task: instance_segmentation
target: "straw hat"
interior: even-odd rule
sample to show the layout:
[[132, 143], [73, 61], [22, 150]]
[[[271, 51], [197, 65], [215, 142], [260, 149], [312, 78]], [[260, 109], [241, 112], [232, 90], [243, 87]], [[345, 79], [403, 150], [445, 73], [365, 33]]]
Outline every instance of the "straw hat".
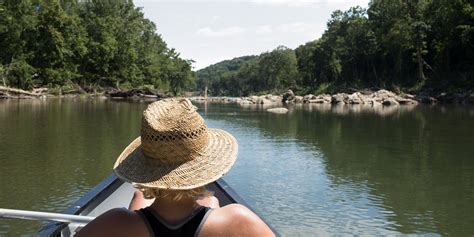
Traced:
[[154, 188], [181, 190], [191, 189], [205, 185], [218, 179], [228, 171], [236, 160], [238, 148], [237, 142], [233, 136], [225, 131], [218, 129], [207, 128], [202, 117], [196, 111], [196, 107], [187, 99], [179, 98], [161, 100], [150, 104], [143, 113], [141, 132], [141, 137], [136, 138], [119, 156], [114, 166], [114, 171], [118, 177], [128, 182]]

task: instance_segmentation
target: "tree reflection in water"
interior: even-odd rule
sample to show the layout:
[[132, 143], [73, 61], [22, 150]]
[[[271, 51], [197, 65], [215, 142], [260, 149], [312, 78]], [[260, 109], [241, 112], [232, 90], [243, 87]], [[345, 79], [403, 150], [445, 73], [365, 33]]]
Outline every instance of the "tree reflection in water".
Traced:
[[[328, 181], [327, 188], [352, 192], [349, 196], [338, 196], [342, 205], [352, 205], [345, 203], [360, 201], [369, 203], [360, 206], [368, 209], [360, 212], [374, 213], [374, 222], [366, 224], [367, 233], [355, 228], [357, 234], [372, 233], [370, 225], [377, 225], [377, 215], [382, 215], [387, 223], [378, 225], [403, 234], [424, 233], [434, 233], [444, 235], [465, 236], [474, 234], [474, 204], [474, 158], [472, 160], [474, 135], [474, 109], [470, 107], [443, 106], [429, 107], [422, 106], [380, 107], [362, 106], [340, 106], [304, 104], [289, 106], [289, 114], [279, 115], [264, 112], [268, 107], [246, 105], [241, 112], [237, 106], [231, 107], [238, 112], [234, 119], [218, 112], [222, 110], [232, 110], [227, 106], [214, 105], [214, 115], [210, 114], [209, 118], [228, 121], [241, 127], [253, 127], [258, 129], [255, 135], [256, 140], [264, 138], [281, 146], [287, 145], [291, 139], [296, 139], [300, 150], [272, 148], [287, 154], [282, 158], [276, 158], [280, 154], [268, 152], [276, 159], [299, 159], [304, 162], [303, 156], [313, 156], [316, 160], [321, 157]], [[299, 170], [308, 178], [301, 180], [291, 180], [296, 183], [285, 182], [287, 190], [300, 191], [303, 199], [324, 201], [317, 197], [304, 197], [305, 189], [313, 188], [307, 181], [315, 182], [307, 170]], [[321, 151], [320, 155], [305, 154], [301, 148], [309, 145], [313, 151]], [[344, 231], [350, 231], [351, 222], [347, 221], [348, 226], [339, 228]], [[356, 198], [358, 192], [366, 196], [361, 199]], [[288, 167], [276, 167], [283, 173]], [[329, 229], [329, 233], [338, 233], [336, 229]], [[357, 225], [365, 225], [360, 222], [353, 222]], [[260, 146], [265, 147], [263, 141]], [[373, 207], [377, 210], [369, 210]]]

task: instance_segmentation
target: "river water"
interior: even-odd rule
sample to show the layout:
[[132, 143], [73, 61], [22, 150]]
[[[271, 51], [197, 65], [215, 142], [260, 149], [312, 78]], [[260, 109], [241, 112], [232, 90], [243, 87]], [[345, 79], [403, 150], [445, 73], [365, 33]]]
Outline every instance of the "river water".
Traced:
[[[457, 106], [372, 108], [360, 106], [346, 106], [296, 105], [291, 107], [288, 114], [272, 114], [257, 106], [241, 107], [237, 105], [198, 104], [199, 111], [206, 120], [208, 127], [222, 128], [232, 133], [239, 142], [238, 160], [225, 179], [252, 207], [284, 236], [371, 235], [396, 235], [413, 234], [459, 236], [474, 236], [474, 120], [474, 108]], [[114, 161], [128, 143], [138, 136], [142, 112], [147, 103], [91, 99], [43, 100], [0, 100], [0, 207], [43, 211], [60, 212], [111, 173]], [[0, 236], [33, 235], [42, 224], [34, 221], [0, 219]]]

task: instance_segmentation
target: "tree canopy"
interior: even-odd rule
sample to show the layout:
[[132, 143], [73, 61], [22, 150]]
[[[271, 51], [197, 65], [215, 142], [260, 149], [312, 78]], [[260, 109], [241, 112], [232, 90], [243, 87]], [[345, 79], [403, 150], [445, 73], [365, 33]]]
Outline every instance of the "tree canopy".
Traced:
[[169, 48], [158, 33], [155, 24], [146, 18], [140, 8], [135, 7], [132, 1], [126, 0], [0, 0], [0, 55], [1, 75], [6, 85], [27, 89], [43, 86], [53, 87], [73, 85], [89, 88], [107, 87], [124, 88], [147, 86], [177, 94], [184, 89], [193, 87], [194, 75], [191, 69], [191, 61], [182, 59], [175, 50]]
[[0, 0], [0, 84], [25, 89], [40, 87], [81, 87], [86, 90], [108, 87], [118, 88], [149, 87], [178, 94], [185, 90], [203, 90], [207, 87], [211, 95], [243, 95], [281, 92], [289, 88], [303, 93], [335, 90], [339, 88], [400, 87], [412, 90], [441, 89], [445, 90], [474, 89], [474, 49], [474, 8], [468, 0], [405, 0], [395, 1], [371, 0], [367, 9], [356, 6], [346, 11], [334, 11], [327, 23], [327, 29], [321, 37], [298, 47], [293, 50], [282, 46], [256, 56], [246, 56], [224, 61], [200, 70], [194, 73], [191, 65], [193, 61], [181, 58], [179, 53], [169, 47], [157, 32], [156, 24], [145, 18], [140, 8], [135, 7], [131, 0]]
[[468, 0], [437, 1], [433, 0], [408, 0], [394, 1], [372, 0], [367, 9], [357, 6], [345, 11], [334, 11], [327, 25], [327, 29], [321, 37], [298, 47], [294, 51], [283, 47], [262, 54], [240, 65], [237, 70], [223, 72], [219, 68], [221, 64], [212, 65], [197, 72], [198, 85], [206, 84], [210, 86], [212, 95], [226, 94], [239, 96], [253, 93], [280, 92], [289, 88], [302, 92], [317, 92], [323, 90], [337, 90], [341, 88], [365, 88], [369, 87], [388, 88], [407, 88], [411, 90], [441, 90], [474, 89], [474, 52], [473, 48], [474, 36], [474, 8]]

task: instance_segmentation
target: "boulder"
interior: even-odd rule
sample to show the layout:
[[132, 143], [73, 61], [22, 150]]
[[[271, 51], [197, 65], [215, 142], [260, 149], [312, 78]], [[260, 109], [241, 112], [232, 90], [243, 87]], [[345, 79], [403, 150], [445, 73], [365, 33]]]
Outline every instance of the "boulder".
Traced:
[[347, 103], [352, 104], [364, 104], [365, 102], [365, 96], [363, 96], [360, 92], [356, 92], [348, 96], [347, 101]]
[[296, 103], [302, 103], [303, 101], [303, 96], [294, 96], [293, 102]]
[[374, 98], [379, 101], [384, 101], [385, 99], [392, 98], [396, 96], [393, 92], [382, 89], [372, 94], [371, 97]]
[[331, 103], [332, 98], [331, 95], [327, 94], [323, 94], [316, 96], [315, 100], [316, 99], [320, 99], [326, 101], [323, 103]]
[[307, 103], [318, 103], [320, 104], [327, 103], [329, 102], [323, 99], [310, 99], [312, 100], [308, 100]]
[[402, 96], [404, 99], [408, 99], [415, 100], [415, 96], [410, 94], [405, 94]]
[[366, 104], [371, 105], [371, 107], [377, 107], [382, 106], [382, 103], [379, 102], [375, 100], [370, 100], [366, 101]]
[[239, 104], [244, 105], [248, 105], [253, 104], [253, 102], [247, 99], [242, 99], [239, 103]]
[[388, 99], [384, 99], [382, 103], [382, 104], [386, 106], [399, 105], [399, 103], [393, 98], [386, 98]]
[[396, 101], [401, 105], [416, 105], [419, 103], [416, 101], [411, 99], [407, 99], [399, 97], [395, 99], [397, 100]]
[[305, 95], [303, 98], [303, 102], [305, 103], [309, 103], [308, 101], [315, 99], [316, 99], [316, 96], [315, 96], [311, 94], [307, 94], [309, 95]]
[[227, 97], [223, 97], [219, 99], [220, 103], [229, 103], [232, 101]]
[[282, 95], [283, 99], [282, 97], [282, 102], [285, 103], [289, 102], [293, 100], [295, 96], [294, 92], [290, 89]]
[[257, 104], [271, 104], [274, 102], [268, 99], [265, 98], [267, 97], [261, 96], [263, 97], [258, 97], [255, 102]]
[[339, 104], [346, 103], [344, 102], [348, 99], [348, 95], [344, 93], [337, 93], [339, 94], [334, 94], [331, 98], [331, 103], [334, 104]]
[[288, 109], [286, 108], [281, 107], [279, 108], [275, 108], [267, 109], [267, 113], [268, 112], [280, 114], [284, 114], [288, 112]]
[[254, 104], [258, 102], [256, 101], [260, 98], [257, 96], [251, 96], [247, 98], [251, 101], [253, 102], [251, 103], [255, 103]]
[[369, 89], [363, 89], [359, 91], [361, 94], [365, 96], [369, 96], [373, 94], [373, 91]]
[[268, 94], [266, 95], [260, 96], [263, 97], [266, 99], [271, 100], [273, 96], [272, 94]]
[[278, 95], [274, 95], [273, 97], [272, 95], [272, 100], [276, 102], [276, 103], [281, 102], [281, 100], [284, 98], [282, 96]]

